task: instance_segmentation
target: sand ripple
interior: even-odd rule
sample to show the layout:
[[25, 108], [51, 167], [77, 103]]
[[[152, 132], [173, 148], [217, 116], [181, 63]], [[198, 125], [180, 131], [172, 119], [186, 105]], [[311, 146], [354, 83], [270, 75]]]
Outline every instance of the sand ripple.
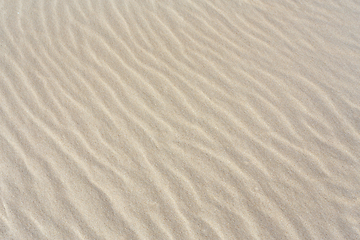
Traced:
[[355, 1], [262, 1], [187, 0], [181, 1], [128, 0], [34, 1], [17, 0], [0, 2], [0, 239], [281, 239], [360, 239], [360, 4]]

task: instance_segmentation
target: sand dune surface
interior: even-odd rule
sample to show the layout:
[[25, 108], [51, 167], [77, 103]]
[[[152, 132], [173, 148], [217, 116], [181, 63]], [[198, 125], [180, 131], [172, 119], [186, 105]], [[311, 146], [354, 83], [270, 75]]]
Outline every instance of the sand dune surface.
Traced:
[[0, 239], [104, 239], [185, 240], [212, 239], [327, 239], [360, 239], [360, 2], [353, 0], [282, 0], [276, 1], [254, 0], [79, 0], [75, 1], [31, 0], [2, 0], [0, 7]]

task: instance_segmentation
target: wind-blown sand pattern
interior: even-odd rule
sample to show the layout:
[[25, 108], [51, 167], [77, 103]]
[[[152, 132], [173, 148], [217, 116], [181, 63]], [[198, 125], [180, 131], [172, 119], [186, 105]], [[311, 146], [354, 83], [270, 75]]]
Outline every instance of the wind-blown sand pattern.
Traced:
[[347, 0], [312, 1], [218, 0], [108, 0], [50, 1], [40, 0], [5, 0], [0, 2], [0, 218], [0, 239], [212, 239], [360, 239], [360, 2]]

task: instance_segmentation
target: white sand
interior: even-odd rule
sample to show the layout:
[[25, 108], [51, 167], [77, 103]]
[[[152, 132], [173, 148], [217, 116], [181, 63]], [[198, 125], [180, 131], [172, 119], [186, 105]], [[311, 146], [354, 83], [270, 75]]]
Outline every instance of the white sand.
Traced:
[[218, 0], [77, 0], [3, 0], [0, 4], [0, 239], [155, 239], [212, 239], [360, 239], [360, 2], [347, 0], [314, 1]]

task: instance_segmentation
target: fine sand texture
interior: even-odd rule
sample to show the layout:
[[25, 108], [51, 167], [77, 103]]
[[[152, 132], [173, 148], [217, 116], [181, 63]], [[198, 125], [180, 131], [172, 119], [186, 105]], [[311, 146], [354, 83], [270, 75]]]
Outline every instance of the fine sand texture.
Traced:
[[0, 240], [61, 240], [175, 240], [292, 239], [360, 240], [360, 1], [353, 0], [58, 0], [0, 0]]

